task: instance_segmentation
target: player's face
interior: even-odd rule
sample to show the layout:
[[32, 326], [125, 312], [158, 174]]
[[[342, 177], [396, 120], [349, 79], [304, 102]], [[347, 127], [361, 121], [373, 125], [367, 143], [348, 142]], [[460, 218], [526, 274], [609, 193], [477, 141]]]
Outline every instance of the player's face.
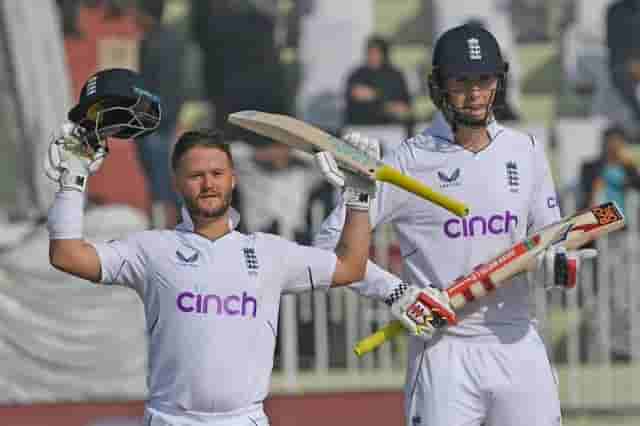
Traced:
[[176, 175], [176, 187], [183, 197], [187, 208], [192, 216], [197, 216], [205, 218], [217, 218], [222, 216], [228, 211], [231, 201], [231, 196], [235, 182], [235, 178], [232, 165], [225, 152], [217, 148], [205, 147], [194, 147], [185, 153], [180, 162]]
[[459, 112], [468, 116], [473, 119], [482, 120], [487, 112], [487, 108], [491, 105], [494, 99], [497, 87], [497, 78], [492, 75], [482, 75], [475, 77], [467, 77], [447, 78], [445, 83], [450, 102]]

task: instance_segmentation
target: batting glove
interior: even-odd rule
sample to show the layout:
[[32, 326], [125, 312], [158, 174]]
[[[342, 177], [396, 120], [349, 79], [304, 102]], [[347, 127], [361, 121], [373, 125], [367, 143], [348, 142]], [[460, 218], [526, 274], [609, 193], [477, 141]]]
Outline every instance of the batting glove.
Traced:
[[570, 289], [575, 288], [580, 276], [581, 266], [584, 260], [595, 258], [597, 255], [597, 250], [593, 249], [586, 249], [573, 251], [569, 251], [565, 248], [560, 246], [552, 246], [540, 254], [536, 259], [536, 268], [534, 274], [535, 281], [543, 284], [545, 288], [555, 288]]
[[409, 333], [426, 341], [432, 338], [437, 329], [449, 324], [457, 324], [457, 317], [450, 304], [449, 298], [446, 292], [431, 286], [424, 288], [401, 283], [385, 301], [391, 308], [391, 315], [399, 320]]
[[[316, 162], [327, 180], [335, 187], [342, 188], [343, 192], [343, 198], [347, 206], [353, 209], [362, 210], [369, 210], [370, 200], [375, 197], [376, 188], [375, 181], [351, 171], [341, 164], [337, 163], [333, 155], [330, 152], [324, 151], [315, 155]], [[343, 136], [343, 140], [375, 159], [380, 159], [380, 145], [378, 140], [360, 134], [355, 132], [351, 132]]]
[[84, 192], [87, 184], [87, 178], [99, 169], [108, 153], [107, 144], [99, 144], [95, 149], [87, 142], [87, 132], [84, 128], [67, 121], [62, 125], [58, 136], [53, 136], [49, 146], [48, 154], [44, 163], [45, 174], [53, 181], [59, 183], [62, 190], [73, 190]]

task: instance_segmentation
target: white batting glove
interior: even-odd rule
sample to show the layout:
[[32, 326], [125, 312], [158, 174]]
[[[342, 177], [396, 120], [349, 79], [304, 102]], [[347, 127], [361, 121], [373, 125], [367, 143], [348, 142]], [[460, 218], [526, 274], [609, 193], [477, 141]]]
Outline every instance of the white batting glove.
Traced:
[[52, 137], [47, 156], [44, 161], [45, 174], [52, 180], [59, 183], [62, 190], [73, 190], [84, 192], [87, 184], [87, 178], [98, 170], [109, 151], [104, 143], [94, 150], [87, 141], [85, 129], [70, 122], [66, 122], [61, 126], [59, 135]]
[[580, 277], [581, 266], [584, 260], [595, 258], [597, 255], [597, 250], [593, 249], [586, 249], [573, 251], [569, 251], [563, 247], [553, 246], [539, 254], [536, 260], [536, 268], [534, 274], [534, 280], [538, 283], [542, 283], [545, 288], [556, 288], [571, 289], [575, 287]]
[[[375, 182], [365, 177], [350, 171], [345, 167], [337, 163], [333, 155], [330, 152], [325, 151], [315, 154], [315, 160], [327, 180], [334, 186], [343, 189], [343, 198], [348, 207], [359, 210], [368, 210], [371, 199], [375, 198], [376, 187]], [[373, 138], [367, 137], [356, 132], [351, 132], [343, 136], [343, 140], [360, 150], [366, 152], [371, 158], [380, 159], [380, 145], [379, 141]]]
[[391, 306], [391, 314], [398, 319], [409, 333], [426, 341], [433, 337], [437, 329], [449, 324], [457, 323], [457, 317], [450, 304], [449, 298], [446, 292], [431, 286], [424, 288], [401, 283], [384, 302]]

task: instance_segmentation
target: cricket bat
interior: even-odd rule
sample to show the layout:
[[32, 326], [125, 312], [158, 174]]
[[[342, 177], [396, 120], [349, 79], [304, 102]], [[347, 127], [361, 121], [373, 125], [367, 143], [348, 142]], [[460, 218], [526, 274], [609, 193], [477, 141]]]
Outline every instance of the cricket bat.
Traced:
[[398, 170], [378, 160], [371, 157], [342, 140], [304, 122], [289, 116], [248, 110], [233, 113], [229, 115], [228, 122], [290, 146], [297, 149], [312, 153], [327, 151], [332, 153], [337, 162], [346, 167], [352, 171], [374, 180], [390, 183], [438, 205], [458, 216], [466, 216], [469, 210], [466, 205], [443, 194], [435, 191], [416, 179], [402, 173]]
[[[615, 202], [609, 202], [584, 210], [543, 228], [536, 233], [513, 246], [487, 263], [476, 266], [470, 274], [457, 278], [446, 290], [454, 311], [458, 311], [470, 302], [486, 296], [518, 274], [533, 270], [536, 264], [536, 257], [547, 248], [554, 246], [562, 246], [569, 250], [575, 250], [603, 235], [621, 228], [625, 225], [625, 218]], [[404, 328], [399, 321], [392, 321], [380, 330], [358, 342], [353, 351], [360, 356], [372, 351], [386, 341], [403, 332]], [[435, 318], [434, 325], [446, 325], [446, 321], [441, 318]]]

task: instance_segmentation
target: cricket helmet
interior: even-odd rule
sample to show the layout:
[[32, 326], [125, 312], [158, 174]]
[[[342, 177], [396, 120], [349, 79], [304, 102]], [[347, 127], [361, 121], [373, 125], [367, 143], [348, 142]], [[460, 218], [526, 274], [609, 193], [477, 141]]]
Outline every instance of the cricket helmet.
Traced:
[[121, 68], [113, 68], [100, 71], [92, 75], [86, 82], [81, 91], [77, 105], [71, 109], [68, 115], [68, 119], [90, 131], [94, 131], [98, 140], [110, 137], [125, 139], [144, 136], [154, 131], [159, 125], [161, 118], [161, 103], [158, 96], [146, 90], [143, 86], [141, 76], [132, 70]]
[[[432, 69], [428, 79], [429, 92], [434, 105], [442, 111], [450, 125], [485, 126], [491, 118], [493, 109], [503, 106], [496, 104], [496, 93], [493, 93], [484, 118], [480, 120], [472, 118], [455, 108], [449, 101], [445, 83], [447, 78], [470, 78], [489, 75], [497, 77], [497, 92], [506, 90], [506, 75], [508, 71], [508, 62], [504, 61], [497, 41], [493, 35], [480, 24], [474, 23], [455, 27], [442, 34], [436, 42], [433, 52]], [[504, 99], [504, 95], [498, 98]]]

